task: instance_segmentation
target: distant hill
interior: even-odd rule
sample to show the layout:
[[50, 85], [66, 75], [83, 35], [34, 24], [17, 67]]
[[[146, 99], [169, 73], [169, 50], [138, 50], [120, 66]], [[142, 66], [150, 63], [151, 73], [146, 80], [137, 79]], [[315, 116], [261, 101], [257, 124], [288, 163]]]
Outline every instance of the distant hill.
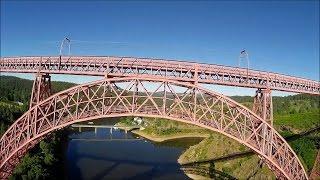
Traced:
[[[280, 97], [274, 96], [273, 99], [273, 108], [274, 114], [281, 115], [300, 113], [303, 113], [311, 111], [320, 107], [320, 97], [318, 96], [303, 94], [296, 95], [288, 96], [284, 97]], [[12, 76], [0, 76], [0, 101], [22, 102], [24, 104], [28, 103], [30, 98], [32, 89], [33, 81]], [[53, 93], [55, 93], [71, 87], [77, 85], [73, 83], [54, 81], [52, 83]], [[243, 104], [251, 109], [253, 102], [253, 97], [249, 96], [231, 96], [232, 99], [238, 102]], [[158, 96], [162, 96], [163, 92], [158, 92], [153, 95]], [[170, 93], [166, 95], [170, 96]], [[121, 88], [118, 89], [122, 90]]]
[[[320, 98], [319, 96], [304, 94], [300, 94], [296, 95], [287, 96], [283, 97], [275, 96], [272, 97], [274, 114], [284, 115], [287, 114], [303, 113], [307, 112], [320, 108]], [[232, 99], [247, 106], [247, 107], [251, 108], [253, 103], [253, 97], [249, 96], [231, 96]]]
[[[29, 105], [29, 100], [30, 100], [33, 83], [33, 81], [12, 76], [0, 76], [0, 135], [4, 133], [6, 129], [28, 109]], [[53, 81], [52, 83], [53, 93], [58, 92], [76, 85], [76, 84], [72, 83], [62, 82], [57, 82]]]

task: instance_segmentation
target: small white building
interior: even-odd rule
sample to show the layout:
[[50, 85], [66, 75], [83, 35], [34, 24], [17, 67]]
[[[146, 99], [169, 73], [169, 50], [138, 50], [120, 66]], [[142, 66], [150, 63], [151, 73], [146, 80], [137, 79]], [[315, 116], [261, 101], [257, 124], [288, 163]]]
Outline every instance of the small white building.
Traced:
[[134, 121], [137, 125], [141, 125], [143, 123], [143, 119], [140, 117], [134, 117]]
[[20, 106], [25, 105], [21, 102], [17, 101], [15, 102]]

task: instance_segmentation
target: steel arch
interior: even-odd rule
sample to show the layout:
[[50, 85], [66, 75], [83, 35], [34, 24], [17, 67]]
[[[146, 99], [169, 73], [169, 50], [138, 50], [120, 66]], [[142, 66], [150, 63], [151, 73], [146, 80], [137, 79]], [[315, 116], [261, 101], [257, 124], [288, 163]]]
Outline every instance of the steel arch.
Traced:
[[209, 90], [203, 88], [197, 85], [186, 82], [181, 82], [165, 79], [130, 77], [125, 78], [114, 78], [101, 80], [77, 86], [53, 95], [36, 105], [28, 111], [11, 126], [1, 138], [0, 143], [0, 168], [2, 177], [8, 176], [8, 167], [15, 163], [15, 159], [25, 152], [36, 142], [47, 134], [55, 130], [60, 129], [73, 123], [78, 122], [105, 117], [132, 116], [160, 117], [197, 125], [223, 134], [245, 145], [255, 151], [276, 173], [280, 177], [284, 177], [288, 179], [308, 179], [307, 175], [299, 159], [289, 145], [276, 130], [249, 109], [227, 97]]

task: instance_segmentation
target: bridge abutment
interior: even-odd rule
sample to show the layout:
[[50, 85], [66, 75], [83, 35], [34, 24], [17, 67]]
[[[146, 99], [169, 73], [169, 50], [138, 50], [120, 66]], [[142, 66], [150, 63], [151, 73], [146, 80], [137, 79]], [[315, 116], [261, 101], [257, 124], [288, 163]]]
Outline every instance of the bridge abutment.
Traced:
[[271, 90], [269, 89], [258, 89], [254, 97], [253, 107], [253, 111], [269, 124], [272, 126], [273, 126], [273, 110], [272, 99]]

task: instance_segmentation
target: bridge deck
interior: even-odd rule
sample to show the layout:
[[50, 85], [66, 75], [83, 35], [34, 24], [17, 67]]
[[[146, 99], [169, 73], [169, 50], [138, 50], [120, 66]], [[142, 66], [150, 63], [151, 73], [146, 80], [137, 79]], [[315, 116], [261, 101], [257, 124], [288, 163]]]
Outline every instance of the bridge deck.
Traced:
[[276, 73], [253, 70], [248, 70], [244, 68], [233, 67], [218, 65], [179, 61], [157, 59], [122, 57], [110, 57], [112, 56], [102, 57], [89, 56], [77, 57], [73, 56], [69, 57], [38, 57], [1, 57], [0, 64], [0, 72], [29, 73], [35, 73], [39, 72], [44, 73], [63, 74], [88, 75], [114, 77], [133, 76], [155, 76], [174, 80], [195, 82], [231, 86], [235, 86], [253, 88], [267, 88], [280, 91], [302, 93], [313, 94], [320, 95], [320, 83], [316, 81]]

